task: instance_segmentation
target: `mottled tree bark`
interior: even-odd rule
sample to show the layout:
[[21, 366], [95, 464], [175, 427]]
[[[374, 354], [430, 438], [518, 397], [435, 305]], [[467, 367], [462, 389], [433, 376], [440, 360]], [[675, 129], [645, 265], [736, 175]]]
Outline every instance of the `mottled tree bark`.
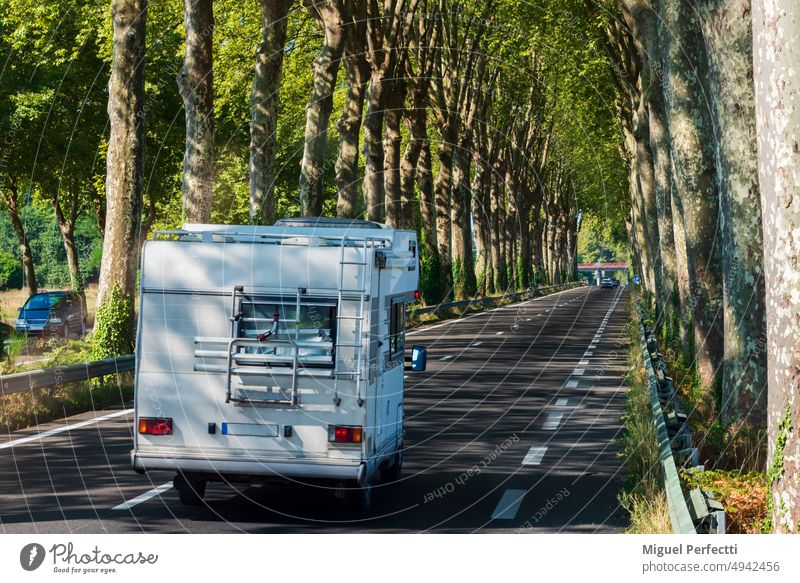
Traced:
[[385, 223], [393, 228], [399, 226], [402, 209], [400, 168], [401, 162], [401, 144], [402, 140], [401, 127], [404, 106], [406, 87], [405, 79], [396, 76], [389, 85], [389, 91], [385, 102], [386, 106], [384, 114], [385, 124], [384, 155], [384, 165], [383, 169], [384, 187]]
[[425, 108], [420, 108], [418, 104], [414, 99], [412, 90], [411, 104], [407, 116], [410, 136], [401, 163], [400, 171], [401, 193], [402, 202], [401, 204], [400, 227], [406, 229], [413, 228], [413, 203], [415, 196], [415, 183], [417, 176], [417, 168], [422, 150], [423, 144], [427, 139], [426, 121], [427, 115]]
[[453, 202], [452, 207], [453, 229], [453, 257], [457, 264], [454, 275], [455, 290], [456, 296], [460, 299], [465, 299], [474, 296], [477, 285], [475, 277], [475, 268], [473, 254], [473, 244], [471, 218], [472, 196], [470, 182], [472, 154], [467, 142], [462, 142], [461, 147], [455, 152]]
[[385, 198], [383, 172], [384, 161], [383, 134], [383, 127], [384, 113], [383, 109], [384, 95], [383, 70], [373, 70], [370, 77], [370, 84], [367, 93], [367, 107], [364, 120], [364, 150], [365, 166], [364, 193], [369, 221], [382, 222], [384, 214], [384, 202]]
[[696, 361], [701, 380], [706, 387], [714, 387], [722, 372], [723, 346], [722, 321], [722, 270], [718, 226], [719, 206], [715, 172], [714, 135], [707, 100], [708, 92], [702, 81], [707, 78], [708, 64], [699, 23], [692, 7], [682, 0], [663, 0], [665, 97], [674, 173], [674, 185], [673, 198], [678, 198], [683, 209], [685, 236], [691, 291], [690, 305], [693, 309], [696, 346]]
[[494, 273], [494, 293], [502, 293], [507, 287], [507, 272], [505, 260], [505, 250], [503, 244], [503, 234], [505, 226], [504, 197], [504, 184], [502, 178], [505, 173], [501, 156], [498, 156], [493, 166], [490, 182], [491, 217], [492, 221], [491, 236], [491, 244], [492, 262]]
[[273, 224], [275, 217], [275, 163], [277, 132], [277, 120], [280, 98], [280, 85], [287, 26], [287, 15], [295, 0], [259, 0], [262, 14], [262, 35], [255, 54], [255, 70], [250, 102], [251, 107], [249, 168], [250, 190], [250, 223]]
[[694, 0], [702, 22], [709, 61], [712, 111], [716, 128], [717, 177], [720, 196], [720, 225], [722, 235], [724, 349], [725, 359], [721, 399], [723, 418], [728, 421], [745, 420], [754, 429], [766, 428], [766, 353], [763, 349], [766, 341], [763, 271], [763, 243], [761, 223], [761, 204], [759, 195], [752, 65], [752, 20], [749, 0]]
[[656, 196], [656, 180], [654, 172], [654, 165], [650, 142], [650, 132], [648, 120], [648, 112], [645, 106], [643, 98], [635, 117], [636, 162], [638, 166], [639, 194], [640, 198], [642, 228], [644, 239], [643, 243], [646, 251], [647, 263], [645, 275], [647, 283], [646, 287], [652, 294], [658, 294], [661, 287], [661, 269], [659, 244], [658, 219]]
[[22, 258], [24, 279], [30, 295], [37, 293], [38, 289], [31, 250], [25, 228], [19, 214], [19, 192], [18, 183], [16, 177], [12, 175], [7, 178], [7, 183], [5, 188], [0, 189], [0, 201], [9, 215], [13, 229], [17, 238], [18, 244]]
[[[110, 126], [107, 159], [106, 194], [107, 200], [106, 224], [97, 300], [98, 314], [117, 287], [121, 295], [121, 301], [132, 307], [139, 260], [139, 231], [141, 218], [145, 140], [144, 111], [144, 74], [145, 58], [146, 0], [113, 0], [111, 8], [113, 27], [113, 50], [108, 95], [108, 111]], [[118, 333], [123, 339], [124, 348], [132, 349], [134, 334], [133, 309], [126, 309], [130, 319]], [[104, 325], [98, 317], [94, 325], [96, 332]]]
[[67, 259], [71, 288], [76, 291], [80, 291], [82, 287], [82, 281], [77, 252], [74, 239], [74, 231], [78, 216], [79, 205], [79, 192], [76, 184], [71, 181], [67, 192], [66, 209], [62, 207], [62, 198], [59, 194], [57, 186], [53, 192], [53, 204]]
[[183, 101], [186, 124], [186, 140], [183, 166], [182, 199], [185, 218], [189, 223], [211, 223], [212, 191], [214, 172], [214, 100], [212, 47], [214, 21], [212, 0], [184, 0], [184, 22], [186, 38], [184, 64], [177, 79], [178, 88]]
[[[385, 212], [389, 221], [396, 224], [400, 210], [400, 179], [399, 174], [400, 152], [400, 129], [401, 112], [404, 96], [393, 94], [393, 90], [406, 90], [397, 83], [405, 84], [405, 66], [406, 48], [415, 16], [417, 1], [412, 1], [410, 5], [404, 0], [383, 0], [382, 5], [376, 0], [367, 0], [367, 32], [368, 60], [371, 66], [370, 84], [367, 94], [367, 109], [364, 122], [364, 145], [365, 167], [364, 191], [370, 220], [380, 221]], [[391, 111], [387, 123], [387, 142], [390, 160], [386, 161], [383, 137], [383, 127], [386, 114], [387, 102]], [[389, 176], [383, 176], [387, 166], [391, 171]], [[386, 193], [385, 188], [387, 184], [391, 191]]]
[[768, 506], [774, 531], [784, 533], [797, 533], [800, 529], [800, 350], [800, 239], [796, 236], [800, 228], [800, 197], [797, 192], [800, 179], [800, 79], [797, 72], [800, 55], [800, 7], [792, 0], [758, 0], [753, 3], [753, 35], [756, 125], [758, 140], [758, 163], [763, 222], [768, 354]]
[[476, 290], [478, 295], [486, 295], [488, 280], [491, 269], [490, 237], [489, 232], [490, 227], [489, 218], [491, 213], [489, 198], [489, 180], [490, 165], [486, 156], [488, 154], [486, 141], [482, 136], [485, 132], [480, 123], [476, 129], [476, 147], [473, 153], [473, 162], [475, 169], [472, 184], [473, 199], [472, 210], [474, 225], [474, 234], [477, 250], [475, 270], [476, 278]]
[[[663, 255], [672, 254], [672, 247], [663, 248], [660, 244], [662, 240], [660, 218], [665, 215], [659, 211], [659, 201], [665, 200], [664, 189], [668, 180], [668, 158], [663, 150], [665, 144], [663, 138], [665, 133], [662, 79], [660, 74], [659, 45], [657, 15], [649, 0], [622, 0], [623, 15], [631, 31], [633, 43], [639, 62], [638, 70], [641, 76], [633, 93], [637, 102], [631, 113], [631, 121], [637, 148], [638, 179], [641, 198], [641, 228], [644, 234], [644, 252], [646, 287], [654, 294], [659, 314], [663, 313], [665, 283], [662, 279], [664, 268]], [[662, 147], [661, 152], [655, 150]]]
[[324, 165], [327, 142], [327, 133], [333, 105], [333, 94], [345, 43], [345, 24], [348, 20], [344, 0], [304, 0], [303, 4], [324, 31], [324, 41], [319, 55], [313, 64], [313, 88], [306, 110], [305, 140], [303, 158], [301, 162], [300, 195], [303, 215], [316, 217], [322, 214], [324, 187]]
[[339, 147], [336, 165], [336, 183], [338, 192], [337, 207], [337, 217], [354, 218], [359, 214], [361, 194], [358, 176], [359, 145], [364, 103], [369, 75], [369, 64], [366, 59], [366, 2], [359, 0], [350, 0], [347, 4], [349, 17], [347, 38], [343, 58], [348, 78], [348, 87], [343, 112], [337, 124], [339, 135]]

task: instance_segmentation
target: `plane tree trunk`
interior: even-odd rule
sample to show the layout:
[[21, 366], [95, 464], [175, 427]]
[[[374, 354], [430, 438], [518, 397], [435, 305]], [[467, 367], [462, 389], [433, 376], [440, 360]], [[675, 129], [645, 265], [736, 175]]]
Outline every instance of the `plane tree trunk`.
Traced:
[[262, 35], [256, 49], [255, 58], [255, 70], [250, 100], [251, 112], [249, 157], [250, 223], [265, 224], [273, 224], [275, 217], [275, 165], [277, 130], [277, 119], [280, 97], [280, 85], [287, 26], [287, 15], [295, 0], [260, 0], [262, 20]]
[[101, 354], [109, 356], [132, 351], [135, 336], [133, 303], [139, 254], [139, 234], [141, 218], [145, 140], [144, 111], [144, 74], [145, 60], [146, 0], [113, 0], [111, 7], [113, 27], [113, 45], [111, 69], [108, 92], [108, 112], [110, 124], [107, 159], [106, 194], [107, 200], [106, 224], [97, 300], [97, 314], [95, 322], [95, 350]]
[[750, 12], [750, 0], [695, 0], [702, 24], [709, 60], [711, 105], [716, 129], [717, 179], [720, 196], [720, 227], [722, 239], [724, 355], [725, 359], [721, 393], [722, 417], [727, 421], [744, 420], [754, 431], [766, 428], [766, 354], [763, 349], [766, 338], [763, 269], [763, 245], [758, 176], [754, 94], [753, 90], [752, 19]]
[[52, 197], [55, 213], [66, 255], [71, 288], [76, 291], [81, 291], [83, 283], [80, 272], [77, 250], [75, 246], [74, 231], [78, 216], [80, 204], [78, 187], [74, 182], [70, 181], [66, 199], [66, 208], [62, 207], [62, 199], [56, 187]]
[[338, 71], [344, 49], [347, 13], [343, 0], [326, 0], [321, 2], [313, 0], [304, 0], [304, 5], [324, 32], [324, 41], [319, 55], [313, 64], [313, 88], [306, 110], [305, 141], [303, 158], [301, 163], [300, 194], [303, 216], [321, 216], [324, 196], [324, 164], [327, 145], [327, 132], [333, 105], [333, 93], [335, 89]]
[[685, 240], [691, 297], [681, 300], [693, 309], [694, 330], [696, 351], [694, 355], [701, 381], [708, 389], [715, 387], [722, 373], [723, 345], [722, 320], [722, 267], [717, 232], [719, 213], [718, 195], [715, 171], [714, 134], [706, 99], [708, 88], [702, 84], [708, 73], [708, 62], [699, 23], [691, 6], [682, 0], [663, 0], [665, 99], [674, 172], [673, 198], [678, 200], [683, 211]]
[[758, 165], [763, 224], [767, 327], [768, 373], [768, 404], [767, 415], [768, 437], [768, 510], [774, 532], [797, 533], [800, 528], [800, 351], [800, 326], [797, 321], [800, 309], [800, 240], [797, 236], [800, 225], [800, 199], [797, 188], [800, 165], [797, 130], [800, 125], [798, 98], [800, 94], [800, 44], [787, 40], [800, 38], [800, 7], [792, 0], [761, 0], [753, 3], [752, 27], [754, 56], [755, 106], [758, 148]]
[[31, 250], [24, 224], [20, 216], [18, 181], [13, 174], [7, 178], [5, 187], [0, 189], [0, 202], [9, 215], [14, 232], [17, 238], [18, 244], [22, 258], [24, 279], [30, 295], [37, 293], [38, 289]]
[[186, 133], [182, 188], [183, 208], [186, 221], [194, 223], [211, 223], [212, 189], [214, 173], [214, 101], [212, 48], [214, 20], [212, 0], [184, 0], [184, 22], [186, 38], [184, 64], [177, 79], [178, 88], [183, 101], [186, 124]]
[[363, 116], [363, 109], [370, 71], [366, 56], [366, 3], [360, 0], [350, 0], [347, 4], [349, 18], [347, 22], [348, 29], [343, 58], [348, 80], [348, 85], [343, 112], [337, 123], [337, 128], [339, 135], [339, 149], [335, 169], [338, 194], [337, 203], [337, 216], [345, 218], [355, 218], [359, 213], [361, 207], [360, 198], [360, 186], [358, 181], [359, 142]]

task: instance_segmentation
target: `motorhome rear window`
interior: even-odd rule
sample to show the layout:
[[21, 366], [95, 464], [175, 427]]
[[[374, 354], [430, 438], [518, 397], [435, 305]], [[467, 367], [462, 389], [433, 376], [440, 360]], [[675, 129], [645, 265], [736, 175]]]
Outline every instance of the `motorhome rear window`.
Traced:
[[395, 355], [398, 353], [403, 352], [404, 348], [405, 307], [405, 304], [401, 301], [391, 303], [390, 324], [390, 354]]
[[334, 349], [336, 326], [336, 311], [335, 300], [310, 300], [302, 302], [298, 313], [295, 297], [285, 301], [273, 298], [242, 297], [241, 302], [241, 317], [238, 328], [238, 336], [244, 338], [255, 338], [271, 329], [275, 313], [278, 314], [279, 323], [276, 335], [262, 345], [246, 349], [250, 352], [285, 357], [287, 365], [293, 356], [293, 347], [286, 341], [293, 340], [298, 347], [298, 357], [303, 366], [320, 367], [333, 367]]

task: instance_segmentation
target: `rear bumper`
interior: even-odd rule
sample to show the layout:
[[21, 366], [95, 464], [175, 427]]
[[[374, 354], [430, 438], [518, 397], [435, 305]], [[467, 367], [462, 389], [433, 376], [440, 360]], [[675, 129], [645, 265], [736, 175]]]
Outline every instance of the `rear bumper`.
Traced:
[[252, 460], [164, 457], [131, 451], [131, 459], [133, 468], [138, 471], [165, 470], [227, 475], [232, 474], [249, 476], [318, 479], [355, 480], [362, 484], [366, 476], [366, 464], [362, 462], [352, 463], [326, 463], [314, 461], [288, 460]]

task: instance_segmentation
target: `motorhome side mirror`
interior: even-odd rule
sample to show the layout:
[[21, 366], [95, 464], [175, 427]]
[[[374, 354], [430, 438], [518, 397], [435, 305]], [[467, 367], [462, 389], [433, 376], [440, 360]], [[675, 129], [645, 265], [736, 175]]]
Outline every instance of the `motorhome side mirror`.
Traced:
[[411, 367], [411, 371], [417, 372], [421, 372], [426, 370], [427, 357], [427, 352], [425, 347], [421, 346], [412, 346]]

